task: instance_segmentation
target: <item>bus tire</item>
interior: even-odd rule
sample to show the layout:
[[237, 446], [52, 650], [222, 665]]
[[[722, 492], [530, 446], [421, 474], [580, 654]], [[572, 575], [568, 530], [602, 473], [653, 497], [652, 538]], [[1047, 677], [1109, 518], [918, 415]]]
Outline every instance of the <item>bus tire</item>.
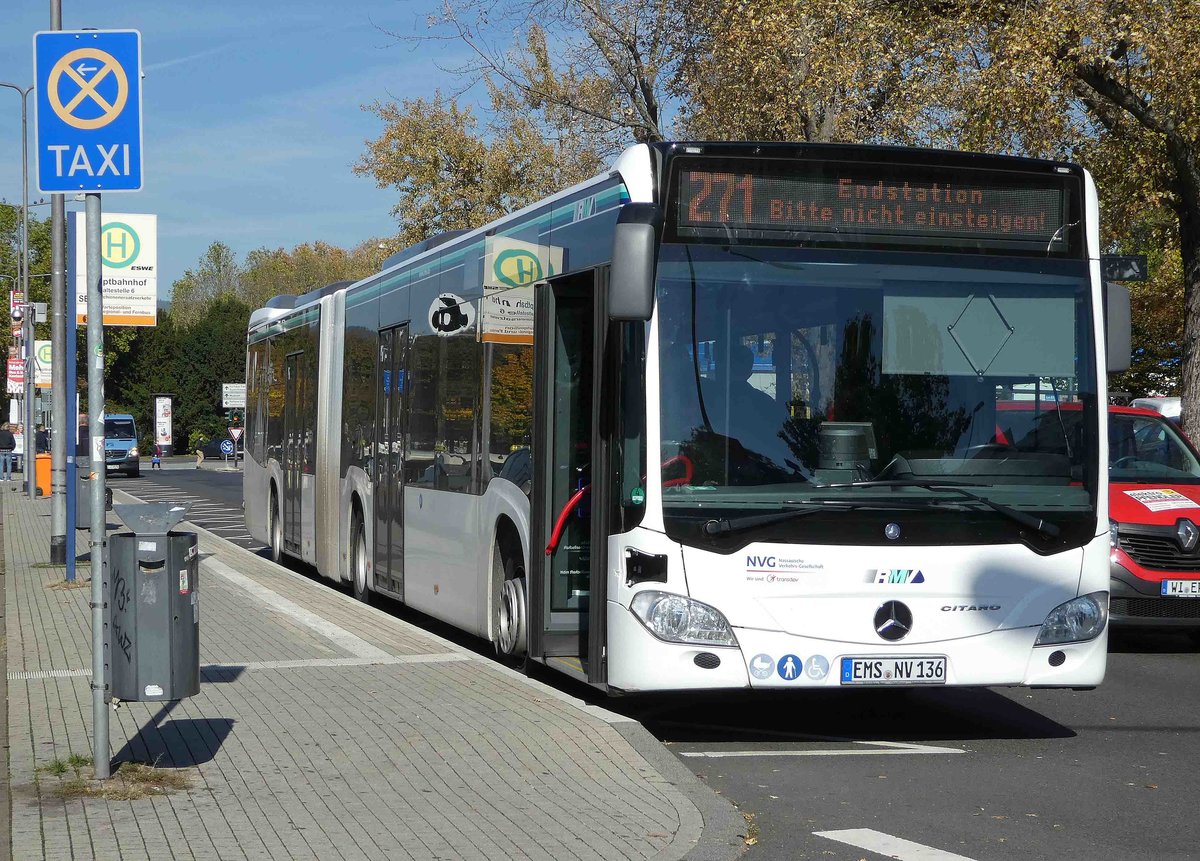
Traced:
[[278, 496], [274, 489], [272, 489], [268, 514], [269, 522], [269, 528], [268, 532], [270, 555], [271, 560], [277, 564], [283, 564], [283, 530], [279, 507]]
[[364, 526], [360, 517], [355, 517], [353, 522], [351, 548], [351, 586], [353, 597], [360, 602], [369, 604], [371, 599], [371, 593], [368, 582], [369, 576], [367, 564], [367, 551]]
[[527, 607], [524, 571], [519, 562], [504, 555], [498, 541], [493, 554], [493, 578], [501, 584], [497, 604], [496, 636], [495, 645], [498, 654], [519, 659], [525, 655], [527, 642], [526, 633]]

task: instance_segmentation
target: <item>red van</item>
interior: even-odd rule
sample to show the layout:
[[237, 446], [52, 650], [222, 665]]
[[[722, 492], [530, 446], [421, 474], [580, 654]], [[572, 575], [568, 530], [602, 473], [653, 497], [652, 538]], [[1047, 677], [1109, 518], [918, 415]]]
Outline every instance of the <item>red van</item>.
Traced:
[[1159, 413], [1140, 408], [1109, 406], [1109, 444], [1111, 575], [1110, 620], [1115, 626], [1187, 629], [1200, 642], [1200, 455], [1179, 429]]

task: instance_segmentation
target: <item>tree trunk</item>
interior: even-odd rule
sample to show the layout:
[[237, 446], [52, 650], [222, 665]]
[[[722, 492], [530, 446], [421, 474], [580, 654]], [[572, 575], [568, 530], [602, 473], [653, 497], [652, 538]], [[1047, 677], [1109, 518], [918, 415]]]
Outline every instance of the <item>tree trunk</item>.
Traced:
[[1185, 312], [1181, 374], [1182, 422], [1186, 434], [1194, 440], [1200, 440], [1200, 166], [1195, 148], [1187, 145], [1179, 137], [1172, 137], [1168, 139], [1167, 153], [1177, 175], [1177, 206], [1184, 287]]
[[1191, 193], [1182, 200], [1179, 209], [1180, 246], [1183, 272], [1185, 313], [1181, 374], [1182, 422], [1185, 433], [1193, 440], [1200, 440], [1200, 192], [1195, 187], [1195, 183], [1188, 183], [1192, 186]]

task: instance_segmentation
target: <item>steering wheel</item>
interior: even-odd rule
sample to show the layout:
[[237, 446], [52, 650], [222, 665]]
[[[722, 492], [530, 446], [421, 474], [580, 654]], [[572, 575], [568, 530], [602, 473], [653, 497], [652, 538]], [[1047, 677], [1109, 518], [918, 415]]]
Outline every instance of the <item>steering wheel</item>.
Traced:
[[1137, 461], [1137, 456], [1133, 455], [1128, 455], [1118, 459], [1110, 464], [1110, 468], [1120, 468], [1123, 466]]
[[694, 474], [694, 466], [693, 461], [686, 455], [682, 454], [678, 454], [662, 462], [661, 469], [665, 470], [670, 466], [676, 463], [682, 463], [685, 472], [684, 476], [665, 480], [662, 482], [663, 488], [690, 484]]

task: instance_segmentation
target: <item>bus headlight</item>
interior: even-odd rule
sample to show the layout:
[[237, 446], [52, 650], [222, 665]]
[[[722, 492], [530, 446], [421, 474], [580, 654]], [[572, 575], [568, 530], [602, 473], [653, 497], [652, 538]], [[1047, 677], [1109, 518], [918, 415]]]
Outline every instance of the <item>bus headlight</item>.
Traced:
[[1109, 528], [1110, 548], [1115, 549], [1119, 547], [1119, 526], [1118, 522], [1114, 520], [1110, 520]]
[[1087, 641], [1093, 639], [1103, 631], [1107, 618], [1107, 592], [1096, 592], [1075, 598], [1060, 605], [1050, 612], [1045, 621], [1034, 645], [1048, 645]]
[[133, 447], [128, 450], [127, 455], [128, 458], [139, 458], [139, 453], [137, 448]]
[[719, 646], [737, 646], [737, 641], [727, 620], [717, 609], [684, 596], [649, 590], [637, 593], [631, 603], [631, 610], [648, 629], [658, 638], [669, 642]]

